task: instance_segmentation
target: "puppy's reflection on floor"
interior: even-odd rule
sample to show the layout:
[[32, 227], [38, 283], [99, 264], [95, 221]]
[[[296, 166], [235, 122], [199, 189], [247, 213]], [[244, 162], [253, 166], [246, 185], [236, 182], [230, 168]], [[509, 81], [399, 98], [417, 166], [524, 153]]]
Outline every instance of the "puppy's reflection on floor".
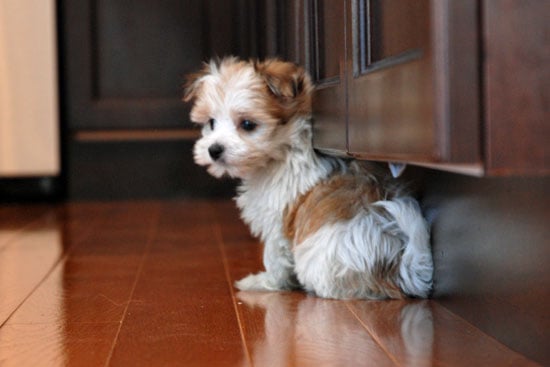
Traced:
[[398, 301], [365, 302], [355, 301], [351, 302], [353, 311], [369, 331], [389, 354], [393, 355], [400, 365], [413, 366], [432, 366], [434, 339], [434, 325], [432, 311], [428, 300], [402, 300]]
[[427, 301], [357, 301], [343, 302], [317, 298], [297, 293], [277, 292], [273, 293], [253, 292], [238, 292], [237, 297], [242, 302], [241, 313], [245, 323], [257, 325], [245, 331], [253, 363], [258, 365], [285, 366], [291, 363], [302, 366], [313, 365], [363, 365], [368, 361], [380, 366], [385, 365], [402, 364], [414, 366], [426, 366], [432, 364], [433, 324], [431, 310]]

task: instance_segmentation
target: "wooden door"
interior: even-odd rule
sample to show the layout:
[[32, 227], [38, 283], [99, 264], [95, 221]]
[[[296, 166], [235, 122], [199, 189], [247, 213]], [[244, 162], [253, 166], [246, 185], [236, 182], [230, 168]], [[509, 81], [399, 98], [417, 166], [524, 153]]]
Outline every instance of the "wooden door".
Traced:
[[248, 23], [238, 23], [238, 13], [233, 1], [225, 1], [214, 4], [200, 0], [164, 0], [160, 1], [138, 0], [129, 1], [117, 0], [68, 0], [62, 2], [63, 37], [65, 94], [68, 125], [72, 131], [142, 129], [171, 129], [184, 127], [183, 122], [187, 121], [188, 109], [180, 100], [185, 74], [196, 71], [204, 61], [212, 56], [230, 54], [242, 54], [244, 42], [238, 40]]
[[234, 191], [231, 184], [214, 180], [202, 168], [195, 165], [192, 158], [192, 145], [199, 132], [188, 120], [190, 106], [181, 101], [185, 74], [199, 70], [204, 61], [216, 56], [235, 55], [247, 58], [258, 54], [262, 43], [257, 31], [265, 18], [262, 12], [270, 7], [242, 0], [213, 1], [193, 0], [63, 0], [59, 3], [61, 26], [61, 50], [62, 112], [66, 133], [64, 157], [68, 196], [72, 198], [116, 198], [194, 196], [199, 195], [212, 196]]

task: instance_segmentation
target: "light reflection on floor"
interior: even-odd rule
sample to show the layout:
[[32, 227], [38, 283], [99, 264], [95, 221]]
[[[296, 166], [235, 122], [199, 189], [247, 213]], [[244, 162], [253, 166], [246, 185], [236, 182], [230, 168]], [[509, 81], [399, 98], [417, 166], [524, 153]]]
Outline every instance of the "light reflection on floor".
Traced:
[[[0, 251], [0, 289], [4, 291], [0, 296], [0, 323], [4, 324], [0, 332], [0, 365], [8, 367], [26, 365], [40, 365], [39, 354], [34, 351], [46, 349], [50, 360], [56, 364], [64, 365], [64, 312], [63, 297], [57, 297], [63, 290], [63, 274], [61, 261], [63, 254], [62, 233], [56, 223], [53, 221], [46, 226], [21, 233], [16, 230], [4, 229], [0, 231], [0, 237], [3, 241]], [[39, 291], [46, 296], [39, 298], [39, 305], [29, 306], [25, 303], [26, 310], [22, 313], [20, 306], [37, 287], [37, 280], [46, 278]], [[16, 359], [10, 351], [14, 348], [20, 351]], [[41, 317], [49, 312], [49, 316], [41, 321]], [[29, 335], [23, 340], [20, 335]], [[9, 359], [5, 358], [9, 354]]]

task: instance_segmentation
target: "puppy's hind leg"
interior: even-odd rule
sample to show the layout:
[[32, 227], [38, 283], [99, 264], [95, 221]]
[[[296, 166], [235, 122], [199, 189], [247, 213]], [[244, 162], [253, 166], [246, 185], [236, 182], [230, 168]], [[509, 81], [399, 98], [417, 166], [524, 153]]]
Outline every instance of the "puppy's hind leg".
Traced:
[[306, 290], [311, 291], [321, 297], [339, 299], [370, 299], [403, 298], [402, 294], [396, 287], [394, 283], [398, 269], [394, 260], [398, 259], [402, 243], [398, 237], [385, 234], [382, 227], [375, 216], [363, 212], [348, 221], [342, 221], [324, 226], [300, 244], [295, 248], [296, 270], [298, 278]]

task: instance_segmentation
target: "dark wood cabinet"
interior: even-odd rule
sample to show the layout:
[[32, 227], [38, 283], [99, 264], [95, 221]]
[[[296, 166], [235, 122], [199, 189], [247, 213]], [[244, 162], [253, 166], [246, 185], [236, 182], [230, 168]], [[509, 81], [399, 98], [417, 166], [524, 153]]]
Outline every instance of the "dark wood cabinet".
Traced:
[[319, 150], [373, 160], [404, 162], [477, 175], [544, 174], [550, 172], [548, 140], [550, 129], [548, 112], [550, 108], [548, 25], [544, 18], [550, 7], [546, 2], [530, 1], [520, 3], [516, 1], [434, 0], [409, 1], [353, 0], [334, 1], [308, 0], [293, 9], [302, 13], [289, 18], [297, 23], [303, 35], [305, 52], [296, 60], [308, 66], [317, 84], [317, 94], [314, 101], [315, 145]]

